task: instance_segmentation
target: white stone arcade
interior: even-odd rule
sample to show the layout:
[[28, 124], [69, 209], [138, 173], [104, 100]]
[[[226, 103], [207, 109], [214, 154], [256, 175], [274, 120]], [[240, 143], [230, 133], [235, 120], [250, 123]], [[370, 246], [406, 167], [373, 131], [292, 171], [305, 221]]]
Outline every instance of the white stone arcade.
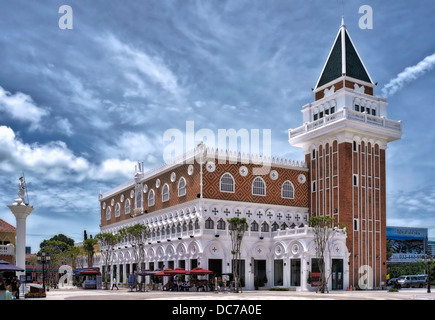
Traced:
[[[244, 235], [241, 250], [241, 258], [244, 262], [243, 273], [245, 289], [254, 290], [256, 276], [267, 277], [263, 287], [269, 288], [277, 286], [293, 288], [295, 290], [307, 291], [311, 289], [307, 281], [309, 272], [311, 272], [316, 255], [313, 230], [307, 226], [308, 214], [306, 208], [282, 206], [266, 204], [201, 199], [135, 218], [125, 222], [112, 224], [102, 228], [101, 232], [117, 232], [120, 228], [138, 223], [146, 224], [151, 232], [150, 237], [145, 242], [144, 250], [145, 264], [142, 269], [172, 268], [183, 267], [188, 270], [196, 266], [212, 270], [217, 268], [219, 273], [232, 273], [231, 239], [226, 219], [236, 216], [247, 218], [248, 228]], [[346, 289], [348, 285], [348, 251], [346, 245], [346, 233], [336, 232], [329, 245], [330, 250], [326, 254], [326, 269], [328, 275], [332, 270], [332, 261], [339, 261], [342, 268], [338, 276], [341, 280], [341, 288]], [[136, 262], [131, 244], [127, 240], [116, 247], [110, 275], [126, 284], [128, 275], [134, 272]], [[333, 276], [329, 280], [329, 288], [333, 288]], [[253, 229], [253, 224], [258, 224]]]

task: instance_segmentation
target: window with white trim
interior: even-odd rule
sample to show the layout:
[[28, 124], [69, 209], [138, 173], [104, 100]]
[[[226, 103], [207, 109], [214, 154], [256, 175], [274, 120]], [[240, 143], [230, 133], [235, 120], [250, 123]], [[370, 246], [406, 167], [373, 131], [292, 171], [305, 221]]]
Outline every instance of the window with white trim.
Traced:
[[235, 182], [233, 177], [230, 173], [226, 173], [222, 175], [220, 179], [220, 190], [221, 192], [225, 192], [234, 193], [235, 191]]
[[359, 222], [357, 218], [355, 218], [353, 219], [354, 225], [354, 231], [358, 231], [359, 229], [359, 225], [358, 221]]
[[214, 229], [214, 221], [209, 217], [210, 218], [206, 219], [205, 224], [205, 229]]
[[221, 218], [217, 221], [217, 229], [220, 230], [225, 230], [226, 226], [226, 225], [225, 221]]
[[265, 221], [264, 221], [261, 226], [261, 232], [269, 232], [269, 224]]
[[182, 196], [186, 195], [186, 181], [184, 177], [181, 177], [178, 184], [178, 196]]
[[125, 203], [125, 214], [126, 214], [130, 213], [130, 201], [128, 198]]
[[142, 190], [138, 190], [136, 194], [136, 208], [142, 208], [143, 204], [142, 206]]
[[148, 195], [148, 206], [154, 206], [155, 204], [155, 195], [154, 190], [150, 190], [149, 194]]
[[294, 187], [292, 183], [288, 180], [282, 184], [281, 191], [281, 197], [287, 199], [294, 199]]
[[169, 196], [170, 196], [169, 192], [169, 188], [168, 184], [166, 184], [163, 186], [162, 193], [162, 202], [165, 202], [169, 200]]
[[353, 174], [353, 186], [358, 186], [358, 175], [357, 174]]
[[111, 208], [109, 205], [106, 210], [106, 220], [110, 220], [111, 218]]
[[256, 195], [265, 196], [266, 194], [266, 185], [264, 181], [261, 177], [257, 177], [253, 180], [252, 187], [252, 195]]
[[115, 207], [115, 217], [119, 217], [120, 215], [120, 205], [118, 202]]

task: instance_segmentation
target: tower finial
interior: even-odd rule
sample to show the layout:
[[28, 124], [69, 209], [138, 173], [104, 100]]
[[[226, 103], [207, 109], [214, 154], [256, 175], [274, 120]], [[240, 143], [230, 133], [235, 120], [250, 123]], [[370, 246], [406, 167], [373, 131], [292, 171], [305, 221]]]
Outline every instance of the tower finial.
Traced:
[[344, 0], [342, 0], [342, 19], [341, 26], [345, 26], [344, 21]]

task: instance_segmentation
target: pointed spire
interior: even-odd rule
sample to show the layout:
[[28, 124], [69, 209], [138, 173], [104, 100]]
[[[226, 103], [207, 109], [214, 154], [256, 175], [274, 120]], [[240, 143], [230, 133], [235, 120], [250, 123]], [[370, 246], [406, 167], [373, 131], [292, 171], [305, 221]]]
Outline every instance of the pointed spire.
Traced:
[[344, 23], [344, 16], [342, 16], [341, 25], [327, 59], [319, 78], [315, 88], [316, 89], [330, 82], [343, 76], [347, 76], [359, 80], [373, 84], [373, 82], [362, 61], [351, 39], [345, 24]]

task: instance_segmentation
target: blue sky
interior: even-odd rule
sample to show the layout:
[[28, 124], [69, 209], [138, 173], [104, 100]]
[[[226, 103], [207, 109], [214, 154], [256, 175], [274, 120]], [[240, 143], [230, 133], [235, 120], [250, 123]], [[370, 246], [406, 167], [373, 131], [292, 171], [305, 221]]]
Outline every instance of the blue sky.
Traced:
[[[82, 241], [83, 231], [95, 235], [99, 230], [99, 212], [98, 193], [112, 188], [132, 177], [137, 160], [144, 161], [147, 170], [163, 163], [164, 134], [169, 128], [185, 132], [186, 121], [194, 121], [196, 129], [272, 129], [272, 155], [303, 160], [302, 150], [289, 146], [287, 130], [302, 125], [301, 107], [314, 99], [312, 92], [341, 23], [341, 0], [243, 0], [221, 1], [216, 0], [72, 1], [16, 1], [0, 1], [0, 202], [0, 217], [15, 226], [15, 220], [7, 207], [17, 197], [18, 179], [24, 171], [28, 186], [29, 199], [35, 209], [27, 221], [27, 243], [36, 252], [41, 241], [61, 232], [77, 241]], [[374, 94], [388, 96], [388, 119], [403, 120], [403, 138], [389, 145], [387, 152], [388, 225], [428, 227], [430, 237], [435, 237], [435, 160], [435, 129], [431, 115], [434, 107], [435, 69], [434, 2], [430, 0], [409, 1], [405, 0], [347, 0], [344, 6], [345, 24], [374, 82], [379, 82]], [[73, 8], [73, 30], [62, 30], [58, 27], [59, 7], [66, 4]], [[358, 8], [369, 4], [373, 10], [373, 29], [360, 29]]]

